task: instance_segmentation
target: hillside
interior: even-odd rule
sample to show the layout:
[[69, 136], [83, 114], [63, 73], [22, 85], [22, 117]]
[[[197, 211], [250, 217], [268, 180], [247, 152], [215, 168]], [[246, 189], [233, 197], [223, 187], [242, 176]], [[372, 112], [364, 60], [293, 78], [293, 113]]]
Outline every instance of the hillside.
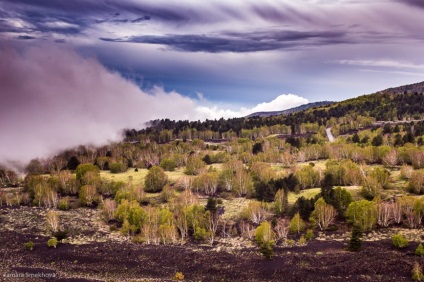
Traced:
[[331, 101], [322, 101], [318, 102], [314, 102], [306, 104], [296, 107], [285, 110], [279, 111], [260, 112], [256, 112], [246, 116], [247, 118], [252, 117], [267, 117], [279, 115], [285, 115], [297, 112], [311, 108], [323, 106], [326, 106], [333, 103], [335, 103]]
[[423, 93], [424, 91], [424, 82], [418, 82], [420, 83], [416, 83], [402, 86], [397, 87], [389, 88], [381, 92], [398, 94], [410, 93], [408, 94], [415, 93]]
[[[365, 276], [369, 281], [410, 281], [412, 266], [417, 260], [423, 265], [422, 235], [424, 204], [424, 111], [424, 95], [420, 93], [393, 93], [383, 91], [316, 108], [310, 108], [286, 115], [197, 122], [160, 120], [143, 130], [127, 130], [127, 140], [99, 147], [82, 145], [50, 158], [32, 160], [27, 169], [28, 175], [23, 180], [12, 172], [0, 168], [0, 251], [10, 259], [0, 261], [0, 268], [8, 273], [48, 272], [64, 281], [85, 277], [87, 281], [249, 281], [279, 281], [288, 276], [290, 281], [363, 281]], [[380, 118], [403, 120], [395, 123], [375, 123]], [[329, 140], [325, 132], [330, 131], [336, 140]]]

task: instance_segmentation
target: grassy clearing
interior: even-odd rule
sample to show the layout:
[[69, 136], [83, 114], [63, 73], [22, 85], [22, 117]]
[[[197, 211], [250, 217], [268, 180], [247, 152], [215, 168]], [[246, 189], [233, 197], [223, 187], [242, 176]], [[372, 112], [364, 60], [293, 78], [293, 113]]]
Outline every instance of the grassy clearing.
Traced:
[[308, 165], [311, 163], [314, 163], [315, 164], [314, 168], [319, 169], [317, 168], [324, 170], [326, 169], [326, 165], [325, 165], [328, 160], [319, 160], [317, 161], [311, 161], [299, 163], [297, 165], [300, 167]]
[[309, 199], [315, 197], [321, 190], [321, 188], [310, 188], [312, 189], [307, 189], [303, 190], [298, 193], [297, 194], [293, 192], [289, 192], [288, 196], [288, 200], [289, 204], [294, 204], [298, 198], [299, 198], [303, 196], [307, 199]]
[[138, 169], [138, 172], [135, 171], [135, 169], [130, 169], [126, 171], [126, 172], [113, 174], [109, 171], [101, 171], [100, 173], [100, 177], [105, 180], [112, 181], [121, 181], [125, 183], [129, 182], [130, 177], [132, 177], [132, 182], [135, 184], [144, 184], [144, 180], [149, 170], [145, 169]]
[[[132, 177], [132, 182], [135, 184], [144, 186], [144, 180], [147, 174], [148, 174], [148, 170], [146, 169], [138, 169], [138, 172], [135, 171], [135, 169], [130, 169], [126, 171], [126, 172], [114, 174], [110, 173], [110, 171], [102, 171], [101, 170], [100, 175], [102, 179], [107, 180], [121, 181], [125, 183], [129, 182], [130, 177]], [[180, 177], [184, 175], [184, 168], [180, 168], [172, 172], [165, 171], [167, 172], [164, 173], [166, 173], [171, 183], [173, 183]]]
[[247, 207], [248, 203], [252, 201], [252, 200], [244, 198], [235, 198], [231, 200], [223, 200], [223, 204], [225, 212], [223, 216], [223, 218], [228, 219], [237, 219], [240, 215], [241, 212]]
[[215, 164], [207, 165], [207, 169], [213, 168], [214, 169], [219, 172], [223, 169], [222, 168], [223, 164], [219, 163], [213, 163]]

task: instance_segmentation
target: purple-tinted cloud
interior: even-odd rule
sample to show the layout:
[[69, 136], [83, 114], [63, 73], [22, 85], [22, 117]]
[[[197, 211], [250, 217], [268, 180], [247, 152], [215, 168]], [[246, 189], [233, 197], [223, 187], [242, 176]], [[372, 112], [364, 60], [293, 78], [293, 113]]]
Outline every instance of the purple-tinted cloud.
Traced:
[[399, 2], [414, 6], [424, 8], [424, 2], [421, 0], [396, 0]]
[[169, 118], [186, 119], [196, 114], [193, 101], [174, 92], [166, 93], [161, 88], [155, 88], [149, 93], [143, 92], [134, 84], [107, 70], [95, 60], [82, 58], [71, 50], [47, 45], [33, 47], [20, 52], [10, 47], [0, 49], [0, 94], [1, 98], [0, 109], [0, 164], [15, 161], [26, 162], [35, 157], [46, 156], [64, 149], [82, 144], [101, 144], [111, 140], [119, 139], [119, 131], [128, 127], [141, 128], [145, 122], [153, 119], [169, 117]]
[[176, 50], [192, 52], [208, 52], [212, 53], [225, 52], [232, 52], [239, 53], [248, 52], [265, 51], [319, 45], [349, 43], [352, 41], [345, 37], [344, 33], [331, 31], [325, 32], [308, 32], [286, 31], [268, 32], [238, 33], [233, 32], [224, 34], [221, 36], [189, 35], [143, 36], [135, 36], [121, 39], [101, 38], [102, 41], [119, 42], [125, 42], [151, 44], [163, 45]]

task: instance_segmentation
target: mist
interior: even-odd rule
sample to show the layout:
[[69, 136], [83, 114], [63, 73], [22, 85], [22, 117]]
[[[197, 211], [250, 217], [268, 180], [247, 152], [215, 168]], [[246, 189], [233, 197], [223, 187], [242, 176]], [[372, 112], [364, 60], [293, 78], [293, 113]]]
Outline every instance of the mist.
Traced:
[[281, 110], [307, 103], [308, 100], [293, 94], [279, 96], [272, 101], [237, 110], [229, 110], [231, 105], [214, 105], [203, 98], [193, 99], [182, 95], [174, 91], [166, 92], [163, 88], [155, 86], [150, 91], [144, 91], [132, 81], [124, 78], [118, 73], [108, 70], [94, 58], [85, 58], [69, 47], [46, 44], [39, 44], [22, 50], [10, 46], [0, 49], [0, 164], [15, 168], [24, 166], [32, 159], [39, 157], [46, 158], [65, 150], [80, 145], [93, 145], [98, 146], [122, 139], [122, 130], [126, 128], [143, 128], [147, 121], [165, 118], [180, 120], [200, 120], [220, 118], [242, 117], [256, 111], [271, 110]]
[[84, 58], [69, 48], [46, 45], [41, 45], [19, 50], [9, 46], [0, 50], [0, 162], [5, 165], [17, 162], [26, 163], [37, 157], [48, 157], [62, 150], [84, 144], [99, 145], [121, 139], [121, 133], [124, 128], [142, 128], [146, 121], [159, 118], [186, 119], [196, 116], [195, 101], [174, 92], [167, 93], [161, 88], [155, 87], [148, 93], [143, 91], [135, 84], [108, 70], [93, 58]]

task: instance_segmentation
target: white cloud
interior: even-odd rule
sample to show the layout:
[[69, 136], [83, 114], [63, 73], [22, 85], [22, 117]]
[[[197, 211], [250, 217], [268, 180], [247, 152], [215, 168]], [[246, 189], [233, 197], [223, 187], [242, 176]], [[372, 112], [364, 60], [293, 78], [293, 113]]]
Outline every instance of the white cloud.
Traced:
[[215, 105], [209, 106], [198, 106], [196, 110], [201, 118], [215, 119], [224, 118], [243, 117], [256, 112], [280, 111], [288, 109], [299, 106], [305, 104], [309, 102], [306, 98], [301, 97], [294, 94], [282, 94], [273, 100], [269, 102], [264, 102], [250, 108], [246, 108], [242, 107], [238, 110], [229, 110], [230, 106], [219, 106]]

